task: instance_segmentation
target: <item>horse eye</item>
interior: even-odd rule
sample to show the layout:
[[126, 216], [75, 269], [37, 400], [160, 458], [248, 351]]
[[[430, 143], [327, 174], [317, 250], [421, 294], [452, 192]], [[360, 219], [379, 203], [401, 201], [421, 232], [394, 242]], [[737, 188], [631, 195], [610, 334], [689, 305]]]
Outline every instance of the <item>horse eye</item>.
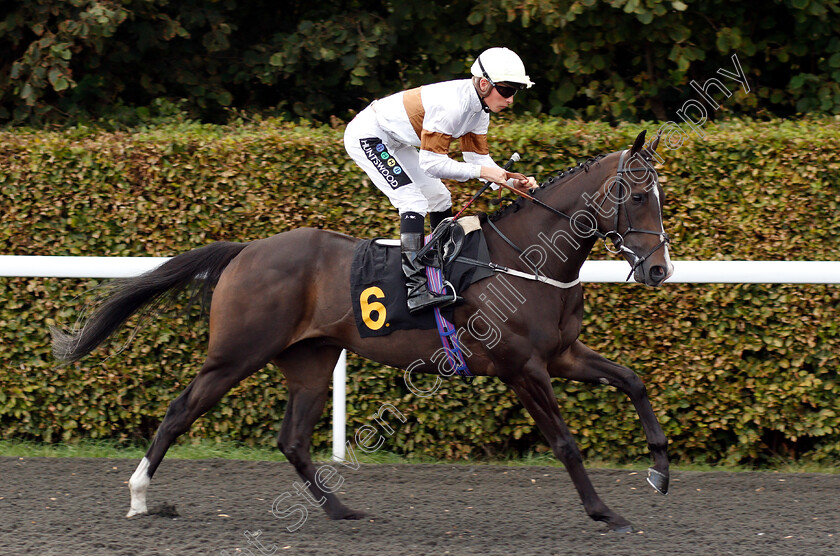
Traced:
[[632, 195], [632, 201], [636, 204], [640, 204], [642, 203], [644, 199], [644, 195], [642, 194], [638, 194], [638, 193]]

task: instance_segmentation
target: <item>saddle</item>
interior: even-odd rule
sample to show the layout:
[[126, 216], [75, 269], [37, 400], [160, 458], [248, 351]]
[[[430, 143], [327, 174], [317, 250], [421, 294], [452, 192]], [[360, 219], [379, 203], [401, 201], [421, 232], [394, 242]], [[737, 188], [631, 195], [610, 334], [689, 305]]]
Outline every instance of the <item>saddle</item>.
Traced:
[[445, 271], [446, 267], [450, 265], [462, 251], [467, 234], [465, 226], [470, 226], [470, 231], [476, 231], [469, 219], [474, 219], [477, 223], [478, 217], [473, 216], [466, 218], [462, 221], [455, 222], [451, 217], [444, 220], [437, 226], [422, 248], [417, 253], [416, 258], [422, 263]]
[[[395, 330], [410, 329], [435, 329], [437, 325], [433, 309], [411, 314], [407, 310], [405, 280], [401, 267], [399, 241], [377, 238], [359, 241], [355, 249], [351, 270], [350, 287], [355, 320], [361, 337], [384, 336]], [[494, 274], [492, 270], [459, 261], [458, 257], [463, 256], [472, 260], [489, 262], [489, 254], [478, 217], [470, 216], [453, 221], [449, 218], [437, 226], [417, 255], [425, 265], [440, 268], [445, 281], [449, 283], [457, 294], [464, 292], [470, 284]], [[441, 309], [441, 313], [450, 321], [458, 301], [453, 305]]]

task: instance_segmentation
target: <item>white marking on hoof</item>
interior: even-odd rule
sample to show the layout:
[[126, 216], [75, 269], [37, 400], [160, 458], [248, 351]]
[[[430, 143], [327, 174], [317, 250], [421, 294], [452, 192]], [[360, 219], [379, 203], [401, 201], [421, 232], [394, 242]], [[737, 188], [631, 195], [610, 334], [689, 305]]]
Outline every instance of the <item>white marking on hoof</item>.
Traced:
[[149, 461], [146, 457], [144, 457], [129, 480], [129, 487], [131, 495], [131, 506], [129, 511], [125, 517], [131, 517], [135, 515], [147, 513], [146, 494], [150, 481], [148, 473]]

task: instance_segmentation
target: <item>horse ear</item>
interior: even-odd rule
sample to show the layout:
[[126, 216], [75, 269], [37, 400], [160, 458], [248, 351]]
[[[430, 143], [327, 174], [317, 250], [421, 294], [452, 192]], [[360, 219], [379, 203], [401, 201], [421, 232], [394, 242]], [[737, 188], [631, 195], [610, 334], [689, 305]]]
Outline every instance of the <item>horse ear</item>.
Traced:
[[631, 155], [638, 153], [643, 148], [645, 139], [646, 130], [643, 130], [637, 137], [631, 149]]
[[661, 137], [661, 129], [657, 134], [654, 139], [651, 143], [649, 149], [652, 151], [656, 151], [657, 148]]

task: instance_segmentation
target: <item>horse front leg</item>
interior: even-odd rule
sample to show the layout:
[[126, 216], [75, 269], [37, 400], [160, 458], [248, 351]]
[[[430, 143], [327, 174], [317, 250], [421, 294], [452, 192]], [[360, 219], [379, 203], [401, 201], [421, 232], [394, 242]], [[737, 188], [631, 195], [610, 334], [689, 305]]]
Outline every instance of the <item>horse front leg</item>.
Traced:
[[548, 442], [554, 454], [565, 466], [582, 501], [585, 511], [593, 520], [605, 522], [611, 530], [618, 532], [632, 532], [632, 526], [630, 522], [609, 508], [599, 497], [583, 465], [582, 457], [575, 441], [561, 415], [548, 372], [544, 366], [528, 364], [517, 376], [503, 377], [502, 379], [516, 394], [535, 421]]
[[667, 453], [667, 440], [650, 403], [644, 383], [636, 373], [629, 369], [605, 358], [577, 340], [548, 366], [551, 377], [560, 377], [581, 382], [614, 386], [629, 397], [640, 419], [654, 463], [653, 467], [648, 470], [648, 483], [661, 494], [667, 494], [669, 487], [669, 461]]

